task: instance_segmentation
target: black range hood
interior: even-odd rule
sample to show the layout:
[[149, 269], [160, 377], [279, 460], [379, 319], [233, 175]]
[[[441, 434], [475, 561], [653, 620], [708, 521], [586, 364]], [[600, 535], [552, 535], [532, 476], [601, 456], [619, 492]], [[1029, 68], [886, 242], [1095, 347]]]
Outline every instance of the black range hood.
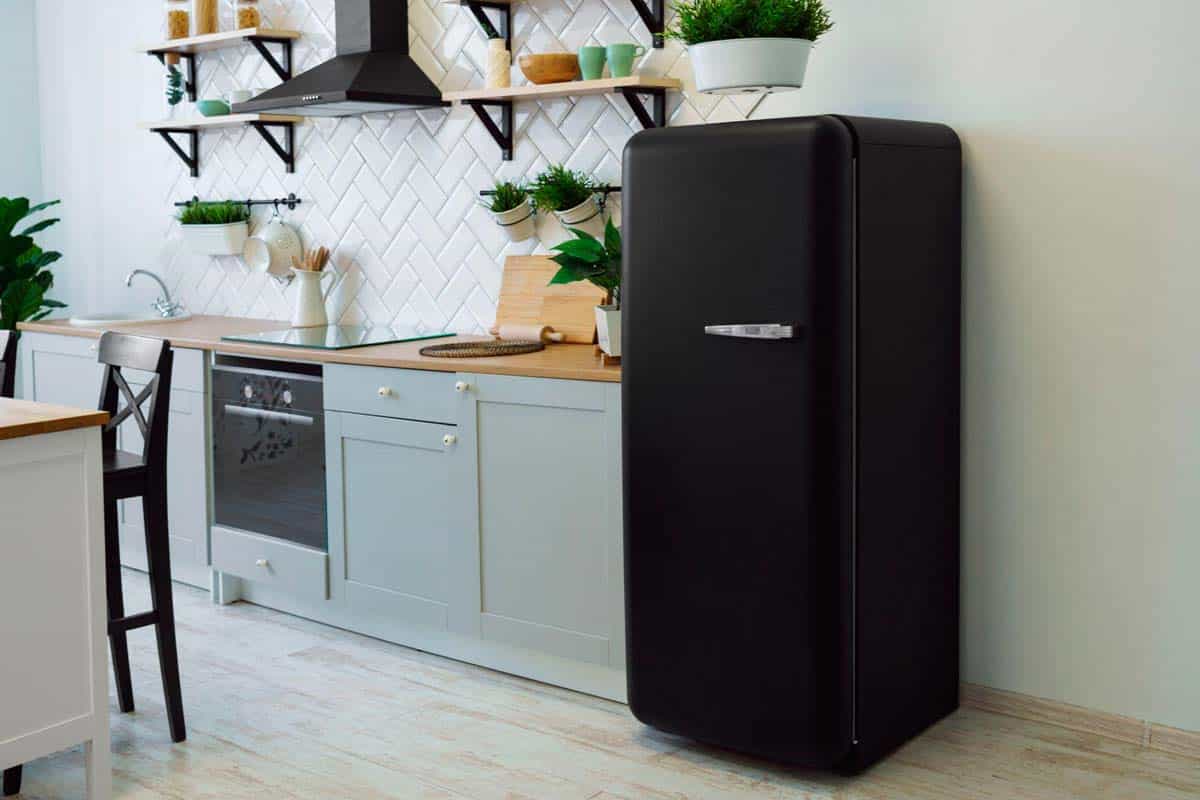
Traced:
[[234, 113], [270, 113], [337, 117], [379, 112], [448, 106], [437, 87], [409, 55], [407, 9], [407, 0], [336, 0], [336, 57], [232, 108]]

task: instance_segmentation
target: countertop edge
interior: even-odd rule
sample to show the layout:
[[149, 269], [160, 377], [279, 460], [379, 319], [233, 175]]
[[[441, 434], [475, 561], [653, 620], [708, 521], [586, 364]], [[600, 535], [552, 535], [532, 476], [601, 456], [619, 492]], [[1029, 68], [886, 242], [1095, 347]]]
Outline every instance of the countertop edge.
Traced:
[[[24, 332], [97, 339], [107, 330], [154, 337], [154, 328], [163, 327], [160, 337], [168, 340], [176, 347], [239, 355], [358, 366], [450, 372], [460, 372], [610, 383], [621, 383], [621, 370], [619, 366], [601, 366], [598, 361], [582, 366], [578, 364], [551, 365], [513, 362], [523, 356], [509, 356], [494, 358], [442, 359], [379, 354], [378, 349], [397, 345], [380, 345], [337, 351], [255, 344], [208, 337], [199, 338], [175, 333], [168, 328], [174, 323], [153, 323], [153, 327], [143, 324], [115, 324], [107, 327], [73, 326], [62, 320], [18, 323], [18, 329]], [[593, 348], [590, 344], [550, 344], [547, 349], [574, 348]], [[248, 321], [244, 318], [207, 316], [193, 319], [208, 320], [226, 319], [240, 324]], [[275, 328], [286, 327], [286, 322], [260, 320], [256, 321]], [[463, 339], [486, 340], [486, 337], [467, 337]]]
[[[107, 423], [110, 415], [104, 411], [80, 409], [56, 405], [4, 398], [0, 398], [0, 441], [74, 430], [82, 428], [101, 426]], [[14, 411], [29, 414], [29, 418], [11, 422], [6, 421]]]

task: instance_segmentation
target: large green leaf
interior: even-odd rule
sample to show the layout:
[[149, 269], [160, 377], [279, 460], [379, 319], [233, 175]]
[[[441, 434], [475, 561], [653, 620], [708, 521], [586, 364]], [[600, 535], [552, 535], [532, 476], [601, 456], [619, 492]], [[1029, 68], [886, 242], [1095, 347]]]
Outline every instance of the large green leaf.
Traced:
[[21, 231], [21, 236], [30, 236], [45, 229], [50, 227], [60, 221], [60, 218], [50, 218], [38, 222]]
[[24, 264], [29, 263], [40, 269], [44, 268], [58, 261], [62, 256], [61, 252], [53, 251], [43, 251], [35, 245], [19, 256], [16, 262], [18, 264]]
[[620, 261], [622, 250], [622, 240], [620, 232], [615, 226], [611, 218], [606, 223], [605, 234], [605, 247], [611, 259]]
[[574, 266], [560, 263], [560, 268], [552, 278], [548, 285], [567, 284], [589, 279], [586, 271]]
[[27, 236], [9, 236], [0, 232], [0, 266], [16, 263], [19, 257], [30, 249], [33, 245], [33, 239]]
[[8, 284], [0, 298], [0, 328], [13, 329], [16, 323], [27, 319], [38, 313], [42, 306], [45, 290], [35, 282], [28, 280], [16, 280]]
[[0, 240], [9, 236], [19, 221], [27, 216], [29, 212], [29, 202], [27, 198], [14, 198], [0, 197]]
[[551, 248], [571, 257], [592, 264], [597, 264], [606, 260], [607, 256], [604, 246], [598, 240], [590, 238], [584, 239], [567, 240]]

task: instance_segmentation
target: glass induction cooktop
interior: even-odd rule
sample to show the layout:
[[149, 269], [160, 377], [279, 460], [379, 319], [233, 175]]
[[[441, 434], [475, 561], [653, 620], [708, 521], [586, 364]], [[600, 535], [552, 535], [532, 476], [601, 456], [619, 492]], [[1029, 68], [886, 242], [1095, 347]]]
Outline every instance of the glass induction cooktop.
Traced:
[[415, 327], [405, 326], [392, 327], [384, 326], [331, 325], [322, 327], [295, 328], [238, 335], [222, 336], [223, 340], [270, 345], [335, 350], [347, 349], [375, 345], [449, 337], [454, 336], [453, 332], [420, 332]]

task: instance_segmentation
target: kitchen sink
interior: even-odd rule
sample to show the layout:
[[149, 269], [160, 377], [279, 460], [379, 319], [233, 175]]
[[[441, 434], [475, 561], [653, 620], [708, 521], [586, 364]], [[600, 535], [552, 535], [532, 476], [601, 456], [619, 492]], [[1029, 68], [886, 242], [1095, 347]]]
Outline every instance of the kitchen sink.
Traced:
[[123, 323], [150, 323], [173, 322], [187, 319], [192, 315], [186, 311], [169, 317], [164, 317], [154, 312], [149, 312], [114, 312], [75, 316], [69, 319], [70, 325], [85, 326], [92, 326]]

